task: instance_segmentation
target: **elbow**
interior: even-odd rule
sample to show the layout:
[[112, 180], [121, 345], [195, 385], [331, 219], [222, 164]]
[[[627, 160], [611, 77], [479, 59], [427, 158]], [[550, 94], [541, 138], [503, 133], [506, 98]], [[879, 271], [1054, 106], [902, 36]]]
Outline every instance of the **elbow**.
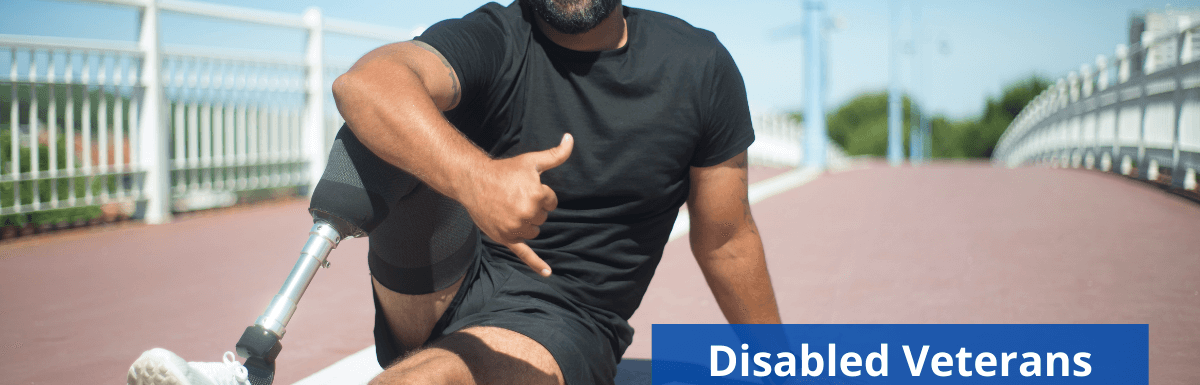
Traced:
[[354, 90], [358, 83], [353, 70], [351, 70], [338, 76], [334, 81], [332, 85], [332, 93], [336, 103], [337, 102], [344, 100], [355, 91]]
[[750, 257], [755, 253], [748, 252], [754, 249], [762, 250], [761, 239], [753, 228], [726, 222], [718, 225], [698, 228], [693, 224], [693, 230], [689, 236], [690, 245], [694, 255], [698, 259], [718, 260], [729, 259], [736, 259]]
[[709, 252], [723, 248], [733, 240], [742, 232], [738, 225], [732, 222], [711, 222], [699, 223], [693, 222], [689, 238], [691, 245], [694, 250], [702, 250]]

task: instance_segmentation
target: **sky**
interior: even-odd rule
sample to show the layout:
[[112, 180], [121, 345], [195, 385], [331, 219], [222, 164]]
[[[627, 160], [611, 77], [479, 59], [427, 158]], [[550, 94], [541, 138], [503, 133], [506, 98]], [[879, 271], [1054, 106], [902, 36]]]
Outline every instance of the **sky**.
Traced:
[[[1098, 54], [1112, 56], [1117, 44], [1128, 42], [1129, 16], [1148, 10], [1200, 7], [1200, 1], [1108, 0], [1104, 1], [1044, 0], [972, 1], [952, 0], [824, 0], [828, 18], [836, 26], [828, 31], [828, 109], [834, 109], [860, 93], [886, 90], [889, 80], [889, 47], [891, 11], [897, 9], [901, 19], [898, 38], [903, 54], [898, 56], [900, 81], [905, 91], [916, 94], [928, 110], [962, 120], [980, 114], [986, 98], [998, 96], [1006, 84], [1035, 74], [1051, 78], [1060, 78], [1085, 63], [1094, 63]], [[767, 112], [800, 111], [803, 105], [803, 0], [625, 0], [624, 5], [668, 13], [715, 33], [732, 54], [745, 79], [752, 110]], [[0, 24], [0, 34], [37, 35], [135, 41], [138, 16], [133, 8], [113, 5], [45, 0], [2, 0], [0, 6], [5, 22]], [[486, 2], [481, 0], [400, 1], [390, 0], [204, 0], [214, 3], [296, 14], [316, 5], [327, 16], [414, 31], [444, 19], [460, 17]], [[163, 44], [262, 50], [300, 57], [306, 41], [303, 31], [212, 20], [168, 13], [161, 16]], [[326, 38], [326, 52], [349, 63], [365, 52], [386, 42], [331, 36]]]

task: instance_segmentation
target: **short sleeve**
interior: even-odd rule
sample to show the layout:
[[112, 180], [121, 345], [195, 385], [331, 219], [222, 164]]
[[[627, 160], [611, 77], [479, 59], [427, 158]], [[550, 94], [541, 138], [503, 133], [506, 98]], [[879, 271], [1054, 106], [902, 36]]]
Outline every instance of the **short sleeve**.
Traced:
[[459, 106], [465, 105], [485, 94], [490, 85], [503, 70], [511, 48], [510, 44], [511, 27], [505, 23], [504, 8], [496, 3], [489, 3], [459, 19], [450, 19], [439, 22], [428, 28], [416, 39], [430, 45], [443, 55], [456, 72], [461, 86], [461, 97]]
[[700, 101], [703, 109], [701, 120], [701, 135], [690, 165], [694, 167], [707, 167], [721, 163], [746, 150], [754, 140], [754, 133], [743, 79], [729, 52], [718, 41], [709, 69], [705, 75], [705, 93]]

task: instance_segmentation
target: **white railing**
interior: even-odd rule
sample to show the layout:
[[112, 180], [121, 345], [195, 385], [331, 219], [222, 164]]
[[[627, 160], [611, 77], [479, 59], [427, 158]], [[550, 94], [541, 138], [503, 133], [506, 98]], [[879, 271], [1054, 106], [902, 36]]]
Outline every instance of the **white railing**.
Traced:
[[[408, 31], [323, 17], [315, 7], [299, 15], [180, 0], [85, 0], [134, 8], [141, 14], [138, 42], [0, 35], [0, 68], [9, 70], [0, 83], [0, 108], [6, 114], [0, 123], [10, 144], [0, 151], [0, 219], [42, 213], [55, 209], [117, 204], [153, 223], [168, 221], [170, 213], [232, 204], [240, 191], [311, 186], [323, 169], [328, 144], [342, 121], [333, 105], [330, 85], [353, 61], [329, 59], [324, 51], [324, 34], [333, 33], [388, 42], [409, 39]], [[304, 52], [289, 54], [196, 47], [163, 47], [159, 37], [159, 14], [167, 12], [306, 31], [309, 39]]]
[[0, 123], [10, 144], [0, 149], [0, 202], [0, 215], [137, 200], [142, 198], [142, 191], [134, 187], [134, 180], [144, 175], [135, 167], [137, 155], [130, 152], [131, 145], [135, 145], [138, 131], [137, 119], [143, 88], [136, 80], [142, 54], [134, 44], [126, 43], [0, 35], [0, 49], [7, 48], [8, 75], [0, 84], [0, 90], [6, 87], [6, 119]]
[[[763, 113], [754, 115], [752, 118], [756, 141], [748, 149], [748, 159], [751, 164], [769, 166], [798, 167], [803, 166], [804, 154], [804, 144], [803, 125], [786, 114]], [[826, 147], [827, 165], [832, 168], [844, 166], [848, 161], [848, 157], [836, 143], [829, 141]]]
[[[1098, 167], [1106, 172], [1115, 169], [1128, 176], [1136, 167], [1141, 177], [1157, 181], [1167, 167], [1173, 186], [1196, 189], [1196, 171], [1200, 166], [1200, 24], [1181, 19], [1176, 32], [1162, 36], [1144, 33], [1141, 42], [1131, 47], [1117, 46], [1115, 61], [1102, 55], [1097, 58], [1095, 68], [1086, 64], [1043, 92], [1025, 107], [1003, 134], [993, 157], [995, 163], [1011, 167], [1028, 163], [1045, 163], [1065, 167]], [[1132, 68], [1137, 57], [1143, 60], [1141, 68]]]

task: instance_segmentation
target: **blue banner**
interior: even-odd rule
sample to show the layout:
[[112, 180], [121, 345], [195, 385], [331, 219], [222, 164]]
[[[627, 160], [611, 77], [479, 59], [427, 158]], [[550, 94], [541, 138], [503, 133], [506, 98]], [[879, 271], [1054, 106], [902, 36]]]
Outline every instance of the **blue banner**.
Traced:
[[1148, 384], [1148, 325], [755, 325], [657, 325], [653, 326], [652, 377], [654, 384], [876, 384]]

